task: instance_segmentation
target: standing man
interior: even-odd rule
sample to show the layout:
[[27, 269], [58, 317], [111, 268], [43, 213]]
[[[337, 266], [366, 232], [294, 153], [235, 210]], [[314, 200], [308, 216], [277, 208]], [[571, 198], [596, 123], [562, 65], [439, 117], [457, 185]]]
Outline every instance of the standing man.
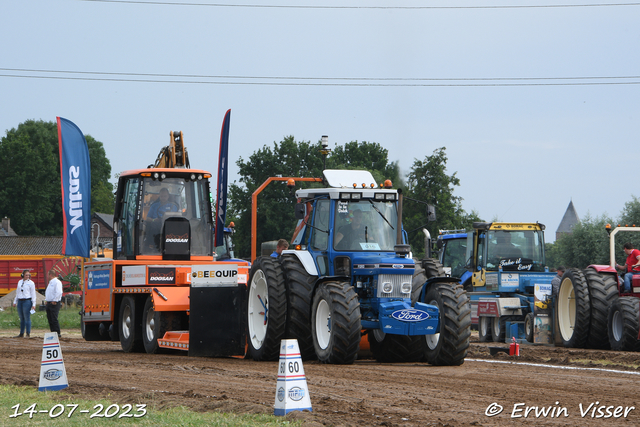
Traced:
[[49, 270], [48, 275], [49, 283], [45, 291], [46, 307], [46, 313], [51, 332], [56, 332], [60, 338], [60, 327], [58, 321], [58, 316], [60, 309], [62, 293], [62, 282], [56, 277], [57, 275], [54, 270]]
[[626, 267], [626, 273], [624, 276], [624, 287], [623, 292], [627, 293], [631, 292], [631, 288], [632, 280], [633, 275], [640, 274], [640, 250], [634, 249], [632, 243], [625, 243], [623, 247], [625, 253], [627, 257], [625, 265], [620, 265], [616, 264], [616, 269], [622, 269]]
[[31, 278], [29, 270], [24, 270], [21, 275], [22, 279], [18, 283], [16, 290], [16, 295], [13, 304], [14, 308], [17, 306], [20, 323], [20, 333], [15, 338], [22, 338], [26, 331], [26, 337], [30, 339], [31, 323], [30, 315], [32, 310], [35, 310], [36, 302], [36, 294], [35, 285]]
[[283, 250], [287, 250], [289, 245], [287, 241], [284, 239], [279, 239], [277, 243], [276, 249], [271, 255], [271, 257], [277, 258], [281, 256]]
[[559, 288], [561, 283], [561, 279], [565, 271], [565, 267], [563, 266], [559, 266], [556, 268], [557, 274], [551, 281], [552, 289], [552, 295], [557, 296], [559, 291]]

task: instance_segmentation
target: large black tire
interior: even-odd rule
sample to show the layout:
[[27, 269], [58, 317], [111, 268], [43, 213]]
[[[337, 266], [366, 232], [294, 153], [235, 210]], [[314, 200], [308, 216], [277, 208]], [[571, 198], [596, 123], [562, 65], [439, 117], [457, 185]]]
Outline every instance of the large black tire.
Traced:
[[589, 329], [591, 321], [591, 306], [588, 285], [585, 277], [581, 270], [574, 268], [566, 270], [562, 278], [558, 294], [557, 303], [557, 307], [558, 327], [564, 347], [575, 348], [585, 348], [589, 337]]
[[608, 335], [608, 316], [609, 308], [618, 297], [617, 284], [611, 275], [602, 275], [590, 267], [582, 271], [588, 283], [590, 303], [591, 308], [590, 319], [589, 333], [587, 341], [587, 347], [595, 349], [610, 349], [610, 345]]
[[286, 291], [283, 273], [279, 261], [274, 257], [263, 256], [256, 259], [251, 268], [248, 286], [247, 308], [248, 342], [248, 353], [255, 361], [278, 360], [280, 343], [285, 336], [286, 316], [287, 307], [286, 300]]
[[524, 324], [524, 330], [526, 338], [526, 339], [529, 343], [533, 343], [534, 339], [533, 334], [534, 336], [533, 330], [534, 332], [534, 313], [530, 312], [526, 314]]
[[[433, 365], [442, 365], [457, 366], [463, 363], [467, 353], [471, 331], [471, 307], [468, 297], [461, 284], [453, 281], [434, 284], [427, 290], [423, 302], [438, 306], [440, 315], [440, 333], [423, 336], [426, 344], [423, 360]], [[431, 258], [426, 258], [421, 261], [417, 261], [412, 282], [412, 303], [422, 300], [422, 290], [426, 280], [437, 277], [445, 277], [444, 267], [436, 260]]]
[[160, 312], [154, 310], [153, 299], [151, 295], [146, 300], [142, 315], [142, 338], [145, 351], [150, 354], [162, 353], [164, 349], [160, 348], [158, 344], [158, 339], [162, 339], [167, 331], [175, 331], [180, 330], [180, 320], [179, 313], [173, 312]]
[[99, 323], [85, 323], [83, 314], [81, 316], [81, 332], [82, 336], [85, 341], [99, 341], [103, 340], [99, 332]]
[[479, 340], [481, 342], [490, 342], [493, 340], [491, 332], [493, 325], [493, 318], [484, 316], [480, 316], [478, 320], [478, 324]]
[[121, 346], [124, 352], [144, 352], [144, 347], [142, 337], [142, 308], [133, 296], [125, 296], [122, 301], [120, 308], [119, 319], [120, 331], [119, 332]]
[[458, 366], [463, 364], [468, 350], [471, 332], [471, 308], [469, 299], [461, 284], [454, 282], [442, 282], [431, 285], [426, 293], [425, 303], [437, 306], [439, 310], [440, 333], [425, 336], [427, 345], [424, 356], [424, 360], [433, 365], [440, 366]]
[[318, 286], [312, 305], [312, 335], [316, 354], [320, 362], [335, 364], [350, 364], [354, 362], [358, 353], [361, 336], [361, 315], [358, 297], [352, 286], [347, 282], [324, 282]]
[[287, 303], [288, 309], [285, 335], [288, 338], [297, 340], [303, 360], [311, 360], [316, 358], [315, 350], [311, 332], [311, 307], [314, 287], [317, 277], [308, 274], [300, 261], [295, 255], [290, 254], [286, 254], [281, 257], [281, 262], [285, 278], [287, 293]]
[[640, 351], [640, 342], [638, 338], [640, 327], [640, 299], [635, 297], [620, 297], [612, 303], [608, 315], [608, 336], [611, 349], [617, 351]]
[[378, 329], [369, 332], [368, 336], [371, 350], [375, 359], [379, 362], [384, 363], [408, 363], [419, 362], [423, 357], [425, 350], [426, 342], [423, 336], [411, 336], [386, 334]]

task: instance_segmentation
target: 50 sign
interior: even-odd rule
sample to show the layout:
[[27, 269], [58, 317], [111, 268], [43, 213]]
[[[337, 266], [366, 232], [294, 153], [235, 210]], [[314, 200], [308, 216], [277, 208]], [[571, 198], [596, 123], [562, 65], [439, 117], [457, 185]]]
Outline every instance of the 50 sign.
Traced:
[[59, 355], [59, 353], [58, 349], [54, 349], [56, 348], [52, 349], [47, 349], [45, 352], [45, 356], [47, 360], [53, 359], [57, 359]]

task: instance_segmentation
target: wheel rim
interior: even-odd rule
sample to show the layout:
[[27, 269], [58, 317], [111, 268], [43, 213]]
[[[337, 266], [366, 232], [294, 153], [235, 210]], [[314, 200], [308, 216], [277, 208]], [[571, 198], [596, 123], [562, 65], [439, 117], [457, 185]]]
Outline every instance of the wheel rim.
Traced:
[[527, 337], [532, 334], [531, 333], [532, 327], [531, 322], [531, 318], [528, 314], [525, 318], [525, 334]]
[[[430, 350], [435, 350], [439, 342], [440, 334], [441, 333], [435, 333], [437, 334], [427, 335], [425, 336], [427, 345]], [[443, 318], [444, 318], [441, 312], [440, 312], [440, 308], [437, 301], [433, 300], [432, 301], [427, 304], [437, 306], [440, 313], [440, 330], [444, 327], [443, 323]]]
[[131, 307], [128, 305], [126, 305], [123, 312], [122, 327], [122, 333], [125, 339], [129, 339], [131, 332]]
[[146, 313], [145, 330], [146, 335], [149, 342], [153, 341], [155, 338], [155, 312], [154, 310], [151, 306]]
[[268, 286], [263, 270], [257, 270], [252, 279], [249, 290], [248, 305], [248, 326], [250, 339], [252, 344], [255, 349], [260, 349], [264, 342], [268, 324]]
[[488, 320], [490, 320], [486, 317], [480, 317], [479, 323], [480, 335], [486, 337], [489, 333]]
[[622, 337], [622, 331], [623, 327], [622, 322], [622, 316], [621, 316], [619, 311], [615, 310], [613, 314], [612, 319], [612, 331], [614, 339], [617, 342], [621, 341]]
[[558, 296], [558, 324], [563, 339], [567, 341], [572, 338], [576, 315], [575, 291], [571, 280], [564, 279], [561, 284]]
[[501, 328], [501, 326], [499, 318], [493, 318], [492, 326], [493, 336], [497, 338], [498, 337], [500, 336]]
[[317, 306], [315, 322], [316, 329], [317, 343], [322, 350], [326, 349], [329, 345], [331, 334], [331, 316], [330, 309], [329, 305], [326, 300], [322, 299]]

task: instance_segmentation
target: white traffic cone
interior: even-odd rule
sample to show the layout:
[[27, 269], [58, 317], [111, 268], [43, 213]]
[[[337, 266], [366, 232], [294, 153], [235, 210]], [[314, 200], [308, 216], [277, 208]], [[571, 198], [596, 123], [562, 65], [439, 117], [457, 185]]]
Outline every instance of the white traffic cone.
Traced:
[[41, 363], [41, 368], [38, 391], [60, 390], [68, 387], [68, 382], [63, 360], [57, 332], [45, 333]]
[[277, 380], [275, 404], [274, 415], [279, 416], [285, 415], [292, 411], [312, 410], [307, 384], [297, 339], [290, 339], [288, 340], [281, 340], [281, 347]]

